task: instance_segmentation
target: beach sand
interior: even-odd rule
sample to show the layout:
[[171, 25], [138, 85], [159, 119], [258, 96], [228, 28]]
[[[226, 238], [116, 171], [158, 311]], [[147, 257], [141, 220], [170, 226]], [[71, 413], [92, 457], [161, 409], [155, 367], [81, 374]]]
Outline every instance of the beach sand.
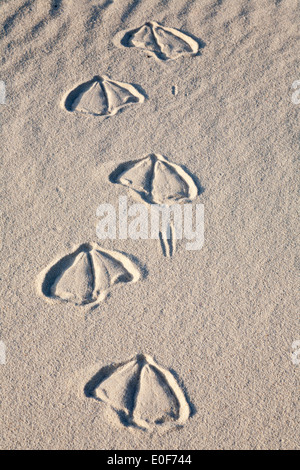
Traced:
[[[295, 81], [300, 79], [297, 43], [297, 0], [55, 0], [1, 0], [1, 79], [6, 88], [5, 104], [0, 104], [1, 146], [1, 201], [0, 222], [1, 278], [0, 339], [6, 348], [5, 364], [0, 364], [0, 449], [299, 449], [299, 365], [295, 359], [294, 342], [300, 340], [297, 239], [297, 175], [299, 104]], [[199, 193], [192, 203], [205, 205], [204, 244], [201, 250], [187, 251], [185, 240], [179, 241], [172, 257], [164, 257], [158, 240], [99, 239], [95, 231], [100, 218], [95, 213], [100, 204], [118, 205], [119, 196], [127, 196], [129, 205], [137, 201], [133, 191], [121, 184], [112, 184], [109, 177], [120, 164], [141, 159], [150, 154], [162, 155], [188, 172], [198, 184]], [[120, 411], [87, 392], [87, 385], [104, 366], [127, 363], [135, 370], [136, 359], [144, 362], [144, 390], [140, 407], [146, 417], [152, 397], [161, 392], [158, 376], [176, 395], [182, 417], [169, 428], [156, 424], [148, 429], [120, 421]], [[200, 51], [169, 60], [120, 43], [119, 37], [128, 30], [136, 30], [149, 21], [178, 30], [197, 42]], [[103, 103], [117, 111], [104, 117], [81, 111], [88, 105], [77, 96], [78, 112], [65, 108], [68, 93], [97, 76], [101, 87], [106, 78], [134, 88], [121, 88], [133, 102], [118, 111], [115, 104]], [[99, 301], [95, 290], [84, 297], [84, 285], [93, 284], [97, 265], [95, 251], [89, 254], [95, 243], [114, 253], [122, 252], [127, 259], [112, 255], [110, 267], [123, 279], [132, 276], [136, 282], [112, 282], [100, 277], [101, 290], [107, 281], [107, 296]], [[62, 276], [76, 249], [84, 250], [77, 272], [64, 279], [64, 285], [45, 294], [40, 287], [53, 264], [63, 258], [56, 275]], [[79, 299], [87, 299], [82, 306], [66, 299], [66, 284], [73, 286]], [[114, 374], [112, 400], [118, 400], [118, 387], [128, 387]], [[94, 256], [92, 269], [87, 262]], [[139, 270], [137, 277], [131, 263]]]

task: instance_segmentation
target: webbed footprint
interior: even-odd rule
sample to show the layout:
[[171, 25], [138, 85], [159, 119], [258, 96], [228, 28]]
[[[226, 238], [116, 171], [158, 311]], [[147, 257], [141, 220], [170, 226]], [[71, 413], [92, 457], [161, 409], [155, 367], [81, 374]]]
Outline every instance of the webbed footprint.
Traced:
[[[170, 162], [166, 158], [159, 154], [151, 154], [141, 159], [120, 164], [109, 176], [110, 182], [128, 187], [138, 195], [142, 200], [148, 204], [154, 204], [164, 206], [169, 206], [177, 203], [186, 202], [190, 202], [195, 199], [198, 194], [198, 188], [194, 180], [185, 169], [180, 166]], [[159, 238], [164, 256], [169, 257], [173, 256], [176, 250], [176, 242], [177, 234], [173, 223], [169, 220], [163, 225], [162, 229], [159, 233]]]
[[199, 51], [199, 43], [188, 35], [174, 28], [165, 27], [154, 21], [147, 22], [139, 28], [121, 33], [117, 37], [117, 42], [124, 47], [135, 47], [141, 49], [151, 55], [155, 56], [157, 59], [165, 61], [170, 60], [174, 60], [184, 55], [196, 55]]
[[121, 109], [130, 104], [138, 104], [144, 102], [144, 97], [134, 86], [129, 84], [111, 80], [105, 76], [101, 77], [97, 76], [91, 80], [80, 85], [71, 91], [63, 101], [63, 105], [67, 111], [105, 117], [113, 116]]
[[151, 154], [141, 159], [120, 164], [110, 175], [109, 178], [112, 183], [120, 184], [129, 188], [135, 192], [146, 202], [150, 204], [172, 204], [176, 201], [182, 202], [183, 201], [187, 202], [192, 200], [198, 195], [198, 189], [192, 177], [180, 166], [170, 162], [164, 157], [158, 154]]
[[106, 403], [115, 411], [124, 425], [137, 427], [144, 430], [164, 426], [179, 426], [184, 424], [190, 416], [190, 408], [185, 397], [174, 376], [167, 370], [160, 366], [148, 355], [138, 355], [127, 362], [102, 368], [85, 387], [86, 395]]
[[39, 292], [47, 298], [70, 302], [76, 305], [96, 304], [104, 299], [111, 288], [117, 283], [128, 283], [137, 282], [140, 277], [140, 273], [134, 263], [126, 256], [118, 252], [106, 250], [95, 244], [86, 243], [81, 245], [71, 253], [67, 255], [55, 262], [41, 273], [38, 279], [38, 286]]

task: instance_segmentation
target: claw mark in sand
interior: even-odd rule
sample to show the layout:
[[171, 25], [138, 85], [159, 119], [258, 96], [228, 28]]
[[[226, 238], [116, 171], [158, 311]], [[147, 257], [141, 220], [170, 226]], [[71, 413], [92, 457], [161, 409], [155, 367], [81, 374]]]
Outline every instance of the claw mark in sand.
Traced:
[[199, 51], [199, 43], [191, 37], [176, 29], [163, 26], [154, 21], [149, 21], [139, 28], [119, 33], [116, 37], [116, 45], [120, 45], [124, 47], [135, 47], [140, 49], [160, 60], [166, 61], [169, 60], [174, 60], [184, 55], [196, 55]]
[[67, 111], [105, 117], [114, 116], [120, 109], [132, 104], [143, 103], [145, 98], [133, 85], [128, 84], [111, 80], [106, 77], [95, 76], [93, 79], [78, 86], [70, 92], [68, 94], [63, 100], [63, 106]]
[[124, 426], [133, 426], [145, 430], [152, 430], [156, 427], [182, 426], [190, 416], [190, 408], [183, 392], [172, 373], [160, 366], [149, 355], [138, 355], [127, 362], [102, 368], [88, 383], [85, 387], [85, 395], [108, 404], [116, 413]]
[[106, 298], [107, 294], [114, 284], [119, 283], [131, 283], [136, 282], [140, 279], [140, 274], [136, 266], [130, 261], [128, 257], [118, 252], [106, 250], [95, 244], [86, 243], [81, 245], [71, 253], [58, 260], [44, 270], [40, 275], [38, 279], [38, 289], [39, 293], [48, 298], [74, 303], [76, 305], [97, 304]]
[[167, 226], [163, 228], [159, 234], [159, 237], [162, 250], [164, 256], [167, 257], [172, 257], [176, 250], [176, 232], [173, 224], [172, 223], [168, 224], [167, 225]]
[[175, 96], [177, 96], [178, 92], [178, 88], [177, 85], [173, 85], [175, 86], [172, 86], [172, 94]]

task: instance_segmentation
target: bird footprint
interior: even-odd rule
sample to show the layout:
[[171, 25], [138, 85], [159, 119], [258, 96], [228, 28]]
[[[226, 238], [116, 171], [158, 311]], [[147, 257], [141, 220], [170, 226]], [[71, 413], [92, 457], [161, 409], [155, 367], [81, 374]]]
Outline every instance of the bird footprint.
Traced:
[[106, 117], [113, 116], [121, 109], [128, 105], [139, 103], [143, 103], [145, 98], [133, 85], [111, 80], [106, 77], [95, 76], [93, 79], [78, 86], [70, 92], [63, 101], [63, 105], [67, 111]]
[[128, 257], [118, 252], [106, 250], [95, 244], [86, 243], [81, 245], [74, 251], [55, 262], [41, 273], [38, 279], [38, 288], [40, 293], [48, 298], [74, 303], [76, 305], [96, 304], [104, 299], [111, 288], [114, 284], [123, 282], [130, 283], [136, 282], [140, 279], [140, 274], [137, 268]]
[[189, 36], [176, 29], [163, 26], [154, 21], [150, 21], [136, 29], [119, 33], [116, 38], [116, 43], [124, 47], [136, 47], [157, 58], [164, 61], [170, 60], [174, 60], [183, 55], [196, 55], [199, 51], [199, 43]]
[[160, 366], [148, 355], [138, 355], [127, 362], [102, 368], [90, 381], [85, 388], [85, 394], [109, 405], [118, 415], [123, 424], [137, 427], [146, 430], [158, 426], [183, 425], [190, 416], [190, 408], [182, 391], [173, 375], [167, 370]]
[[136, 193], [146, 202], [150, 204], [171, 204], [176, 201], [185, 202], [193, 200], [198, 195], [198, 189], [192, 177], [180, 166], [170, 162], [164, 157], [158, 154], [151, 154], [141, 159], [120, 164], [109, 176], [109, 180], [113, 183], [119, 184], [128, 187]]

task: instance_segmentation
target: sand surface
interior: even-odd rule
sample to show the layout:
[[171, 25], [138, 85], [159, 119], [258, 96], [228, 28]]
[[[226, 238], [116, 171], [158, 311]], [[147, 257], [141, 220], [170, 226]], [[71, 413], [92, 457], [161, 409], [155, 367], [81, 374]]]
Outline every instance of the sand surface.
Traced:
[[[0, 339], [6, 344], [6, 364], [0, 365], [0, 449], [299, 449], [299, 367], [291, 359], [293, 341], [300, 340], [297, 271], [297, 198], [296, 161], [299, 154], [298, 128], [300, 104], [292, 103], [293, 83], [300, 79], [297, 42], [298, 13], [296, 0], [2, 0], [0, 7], [1, 80], [6, 84], [6, 104], [0, 104], [1, 146], [0, 209], [1, 282]], [[158, 240], [98, 240], [96, 209], [102, 203], [118, 204], [120, 194], [135, 202], [135, 196], [125, 186], [111, 183], [108, 176], [123, 162], [138, 160], [154, 152], [189, 170], [202, 185], [196, 202], [205, 205], [205, 243], [200, 251], [187, 251], [182, 240], [171, 258], [164, 257]], [[104, 366], [118, 365], [108, 387], [111, 400], [125, 406], [120, 396], [129, 385], [126, 366], [142, 378], [134, 422], [146, 422], [152, 411], [152, 396], [161, 394], [169, 407], [166, 383], [177, 397], [172, 405], [183, 428], [155, 426], [148, 429], [124, 424], [110, 404], [100, 400], [106, 385], [89, 397], [87, 385]], [[121, 32], [138, 29], [150, 20], [179, 30], [197, 41], [200, 49], [197, 55], [188, 54], [173, 60], [162, 60], [135, 47], [117, 46]], [[139, 267], [140, 276], [137, 282], [114, 283], [103, 275], [98, 282], [110, 292], [94, 308], [53, 297], [66, 296], [66, 289], [75, 288], [79, 303], [97, 297], [93, 288], [87, 293], [83, 290], [95, 282], [88, 244], [98, 243], [106, 250], [120, 251]], [[111, 92], [106, 103], [98, 97], [76, 96], [79, 112], [70, 112], [63, 104], [68, 93], [96, 77], [101, 77], [95, 86], [104, 87], [103, 77], [135, 88], [122, 88], [122, 97], [131, 92], [131, 103], [118, 111], [118, 98]], [[79, 268], [57, 283], [49, 299], [36, 287], [46, 268], [64, 257], [60, 274], [74, 257]], [[120, 277], [135, 275], [127, 260], [111, 257], [109, 267]], [[85, 112], [90, 102], [112, 114], [106, 118]], [[72, 254], [78, 245], [82, 249], [79, 258]], [[144, 365], [136, 372], [140, 359]]]

